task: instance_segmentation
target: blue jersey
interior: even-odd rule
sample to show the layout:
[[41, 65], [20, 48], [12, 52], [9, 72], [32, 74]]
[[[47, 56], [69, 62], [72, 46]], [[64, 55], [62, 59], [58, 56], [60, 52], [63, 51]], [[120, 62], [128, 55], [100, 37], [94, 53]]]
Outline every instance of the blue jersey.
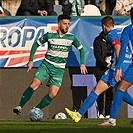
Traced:
[[128, 46], [130, 50], [130, 54], [133, 62], [133, 24], [130, 25], [124, 28], [123, 32], [122, 33], [120, 41], [121, 39], [121, 49], [119, 55], [119, 57], [117, 61], [116, 69], [118, 69], [122, 68], [123, 69], [122, 65], [123, 67], [123, 62], [127, 53], [127, 46]]
[[[114, 46], [112, 45], [119, 44], [119, 42], [121, 46], [120, 39], [121, 37], [121, 32], [120, 31], [116, 29], [113, 29], [108, 33], [107, 38], [107, 42], [111, 52], [112, 57], [111, 60], [111, 67], [110, 68], [114, 70], [115, 70], [116, 66], [116, 60], [117, 62]], [[131, 49], [128, 44], [126, 47], [126, 53], [123, 60], [123, 64], [122, 68], [123, 66], [123, 70], [124, 72], [131, 63], [131, 51], [130, 51]]]

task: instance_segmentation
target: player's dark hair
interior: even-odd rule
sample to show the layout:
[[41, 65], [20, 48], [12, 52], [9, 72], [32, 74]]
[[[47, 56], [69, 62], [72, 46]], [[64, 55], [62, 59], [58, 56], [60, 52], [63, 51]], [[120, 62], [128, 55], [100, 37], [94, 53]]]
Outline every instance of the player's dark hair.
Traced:
[[110, 26], [114, 26], [114, 19], [110, 16], [105, 16], [101, 21], [101, 23], [109, 27]]
[[66, 19], [70, 20], [72, 18], [70, 16], [65, 14], [62, 14], [58, 16], [58, 22], [61, 20]]
[[133, 22], [133, 6], [130, 11], [130, 13], [132, 24]]

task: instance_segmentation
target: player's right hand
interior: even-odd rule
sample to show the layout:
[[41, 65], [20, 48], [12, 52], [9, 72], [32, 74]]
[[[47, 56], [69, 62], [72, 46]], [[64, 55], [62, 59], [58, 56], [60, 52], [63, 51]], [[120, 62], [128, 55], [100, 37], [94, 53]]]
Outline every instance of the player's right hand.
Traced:
[[122, 74], [122, 70], [120, 69], [121, 70], [116, 70], [116, 72], [115, 77], [114, 77], [116, 82], [119, 82], [121, 80]]
[[32, 69], [33, 65], [33, 62], [31, 61], [29, 61], [27, 65], [28, 69], [27, 67], [27, 72], [28, 72]]

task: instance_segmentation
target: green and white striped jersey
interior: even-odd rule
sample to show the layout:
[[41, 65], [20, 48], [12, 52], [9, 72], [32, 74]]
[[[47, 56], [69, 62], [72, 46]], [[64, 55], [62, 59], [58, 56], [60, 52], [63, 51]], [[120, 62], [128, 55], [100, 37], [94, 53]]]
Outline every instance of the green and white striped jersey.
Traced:
[[49, 32], [48, 32], [41, 37], [37, 42], [39, 45], [45, 44], [43, 43], [48, 42], [48, 47], [44, 60], [45, 60], [51, 64], [52, 64], [56, 67], [63, 68], [65, 68], [66, 62], [68, 55], [71, 45], [73, 45], [79, 50], [83, 47], [81, 43], [79, 41], [74, 35], [70, 33], [66, 33], [64, 36], [60, 36], [57, 32], [58, 31], [51, 31]]

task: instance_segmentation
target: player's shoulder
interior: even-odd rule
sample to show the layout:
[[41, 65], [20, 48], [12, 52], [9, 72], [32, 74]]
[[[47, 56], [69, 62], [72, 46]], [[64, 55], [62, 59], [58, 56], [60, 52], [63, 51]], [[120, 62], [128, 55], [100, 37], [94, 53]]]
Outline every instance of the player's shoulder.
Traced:
[[57, 30], [52, 30], [50, 31], [46, 32], [49, 34], [57, 33]]
[[74, 34], [67, 32], [65, 36], [66, 39], [75, 40], [76, 38], [76, 36]]
[[67, 32], [66, 35], [73, 36], [75, 36], [73, 33]]
[[108, 36], [117, 36], [121, 34], [121, 31], [115, 28], [114, 28], [109, 32]]
[[131, 25], [126, 26], [123, 31], [125, 31], [129, 30], [129, 31], [133, 29], [133, 24], [129, 24]]

